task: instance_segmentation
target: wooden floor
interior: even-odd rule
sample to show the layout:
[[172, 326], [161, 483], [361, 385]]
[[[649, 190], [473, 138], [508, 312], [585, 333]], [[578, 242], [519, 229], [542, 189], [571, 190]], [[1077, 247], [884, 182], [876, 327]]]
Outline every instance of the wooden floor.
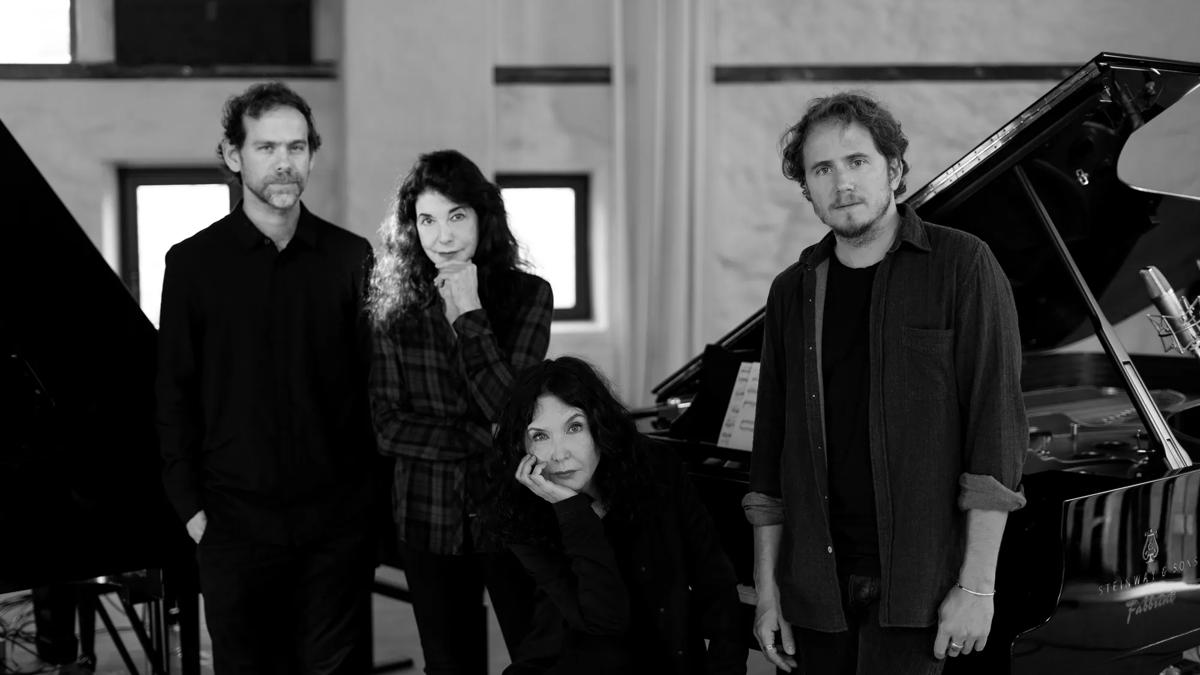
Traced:
[[[412, 659], [414, 666], [406, 670], [391, 670], [386, 672], [405, 673], [422, 673], [423, 667], [419, 639], [411, 608], [409, 604], [376, 595], [373, 602], [375, 662], [377, 666], [406, 658]], [[128, 672], [112, 641], [102, 626], [98, 625], [96, 637], [97, 664], [94, 670], [80, 667], [65, 667], [58, 670], [39, 670], [37, 662], [29, 658], [17, 659], [20, 673], [42, 673], [64, 675], [120, 675]], [[106, 603], [110, 613], [139, 673], [149, 673], [150, 669], [127, 621], [114, 603]], [[495, 618], [493, 614], [489, 618], [489, 675], [499, 674], [508, 663], [507, 654]], [[775, 672], [758, 651], [751, 651], [747, 664], [748, 675], [770, 675]], [[1191, 650], [1187, 655], [1188, 662], [1179, 669], [1163, 671], [1172, 675], [1200, 673], [1200, 648]], [[201, 628], [201, 675], [212, 675], [211, 651], [207, 631]], [[403, 573], [389, 568], [380, 568], [376, 578], [393, 583], [404, 584]], [[172, 675], [179, 674], [178, 657], [176, 653], [171, 669]], [[0, 673], [6, 672], [0, 664]]]
[[[377, 595], [373, 599], [374, 654], [376, 666], [410, 657], [415, 664], [411, 669], [388, 671], [398, 673], [423, 673], [423, 662], [417, 630], [411, 607], [406, 603]], [[39, 672], [63, 675], [120, 675], [128, 672], [113, 642], [102, 625], [97, 622], [96, 647], [97, 662], [94, 670], [80, 667], [65, 667], [58, 670], [43, 670]], [[114, 603], [105, 603], [123, 641], [126, 646], [139, 673], [151, 673], [150, 668], [128, 622]], [[489, 613], [489, 675], [498, 675], [510, 661], [493, 614]], [[213, 675], [210, 643], [202, 618], [201, 641], [201, 675]], [[748, 675], [767, 675], [774, 672], [759, 652], [753, 651], [748, 658]], [[403, 573], [390, 568], [380, 568], [376, 578], [393, 583], [404, 584]], [[30, 658], [18, 659], [22, 672], [37, 672], [38, 663]], [[172, 664], [172, 675], [179, 674], [178, 657], [177, 653]], [[172, 644], [177, 647], [179, 640], [172, 638]]]

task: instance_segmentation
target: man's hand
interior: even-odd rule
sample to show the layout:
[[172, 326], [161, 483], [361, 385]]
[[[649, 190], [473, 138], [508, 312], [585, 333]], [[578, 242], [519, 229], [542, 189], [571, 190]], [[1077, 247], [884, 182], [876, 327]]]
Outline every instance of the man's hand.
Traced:
[[201, 509], [190, 519], [186, 522], [186, 528], [189, 535], [197, 545], [200, 543], [206, 530], [207, 520], [205, 512]]
[[520, 462], [515, 476], [518, 482], [526, 487], [537, 496], [552, 504], [568, 499], [579, 493], [543, 477], [542, 473], [546, 464], [538, 461], [533, 455], [527, 454]]
[[963, 591], [956, 586], [950, 590], [940, 606], [938, 630], [934, 645], [934, 657], [940, 660], [947, 656], [953, 657], [984, 649], [990, 631], [994, 610], [993, 598], [976, 596]]
[[[778, 587], [772, 583], [759, 583], [756, 588], [757, 598], [753, 633], [767, 659], [778, 668], [786, 672], [791, 672], [797, 665], [795, 654], [795, 646], [790, 624], [781, 618]], [[780, 636], [776, 642], [776, 632]]]
[[[993, 597], [970, 594], [955, 585], [947, 594], [940, 607], [938, 630], [934, 645], [934, 656], [940, 660], [947, 655], [952, 657], [984, 649], [991, 627], [994, 611]], [[971, 509], [967, 511], [966, 550], [958, 578], [958, 583], [979, 593], [993, 593], [995, 586], [995, 573], [999, 549], [1008, 514], [1003, 511]]]
[[447, 320], [451, 323], [461, 314], [481, 308], [478, 292], [477, 270], [475, 264], [468, 262], [448, 261], [437, 265], [438, 273], [435, 278], [434, 283], [445, 304]]

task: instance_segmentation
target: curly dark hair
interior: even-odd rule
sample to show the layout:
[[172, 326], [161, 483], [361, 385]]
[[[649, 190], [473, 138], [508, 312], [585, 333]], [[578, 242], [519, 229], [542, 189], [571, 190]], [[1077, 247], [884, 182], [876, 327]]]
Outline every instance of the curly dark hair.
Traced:
[[478, 268], [480, 300], [487, 307], [489, 297], [503, 297], [501, 289], [487, 282], [505, 272], [518, 271], [522, 265], [516, 240], [509, 227], [499, 188], [487, 179], [475, 163], [458, 151], [446, 149], [421, 155], [401, 184], [388, 216], [380, 227], [381, 245], [376, 251], [367, 304], [373, 320], [381, 327], [433, 301], [438, 296], [432, 284], [438, 270], [422, 249], [416, 222], [416, 203], [419, 195], [431, 190], [456, 203], [470, 206], [476, 215], [479, 229], [477, 246], [472, 261]]
[[548, 394], [584, 412], [600, 460], [591, 482], [608, 511], [607, 518], [632, 518], [657, 495], [653, 474], [646, 455], [646, 440], [637, 430], [627, 410], [615, 397], [608, 384], [589, 363], [576, 357], [565, 356], [545, 361], [521, 373], [499, 418], [490, 470], [492, 494], [483, 516], [489, 528], [504, 543], [520, 542], [535, 543], [556, 547], [561, 546], [552, 506], [515, 480], [517, 466], [526, 454], [526, 429], [535, 414], [539, 397]]
[[241, 148], [246, 138], [245, 117], [257, 119], [267, 112], [279, 107], [292, 107], [302, 114], [306, 121], [308, 129], [308, 143], [310, 152], [315, 154], [321, 145], [321, 138], [316, 129], [311, 108], [304, 98], [286, 85], [280, 82], [269, 82], [252, 85], [241, 94], [230, 96], [224, 104], [222, 121], [223, 137], [217, 145], [216, 152], [222, 166], [241, 182], [240, 172], [229, 171], [224, 161], [223, 146], [227, 142], [234, 147]]
[[864, 126], [870, 133], [877, 150], [888, 160], [898, 160], [902, 168], [900, 183], [893, 193], [898, 197], [906, 191], [905, 177], [911, 169], [904, 156], [908, 146], [908, 140], [902, 131], [900, 124], [889, 110], [867, 93], [859, 91], [849, 91], [811, 100], [803, 117], [781, 136], [782, 173], [786, 178], [798, 182], [807, 193], [803, 152], [805, 143], [813, 126], [828, 120], [835, 120], [845, 124], [856, 122]]

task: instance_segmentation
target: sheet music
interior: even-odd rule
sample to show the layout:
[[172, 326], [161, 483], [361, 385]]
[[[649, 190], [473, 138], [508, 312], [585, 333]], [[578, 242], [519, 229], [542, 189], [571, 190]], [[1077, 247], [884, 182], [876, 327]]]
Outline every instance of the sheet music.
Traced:
[[750, 451], [752, 444], [760, 364], [756, 362], [745, 362], [740, 365], [718, 440], [719, 446]]

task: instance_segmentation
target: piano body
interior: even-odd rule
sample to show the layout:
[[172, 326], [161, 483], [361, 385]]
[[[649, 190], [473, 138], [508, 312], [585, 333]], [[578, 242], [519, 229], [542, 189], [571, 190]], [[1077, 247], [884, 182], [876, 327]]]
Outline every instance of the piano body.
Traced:
[[130, 581], [179, 605], [184, 672], [198, 672], [199, 632], [193, 546], [168, 503], [162, 488], [154, 411], [156, 330], [5, 126], [0, 122], [0, 162], [7, 176], [0, 189], [4, 213], [4, 242], [0, 259], [2, 290], [0, 401], [0, 518], [0, 593], [107, 577], [112, 581]]
[[[1133, 188], [1118, 178], [1118, 159], [1131, 135], [1188, 94], [1197, 105], [1200, 65], [1101, 53], [906, 201], [926, 220], [972, 232], [987, 242], [1009, 277], [1018, 309], [1024, 353], [1022, 382], [1031, 429], [1023, 479], [1028, 505], [1010, 517], [1000, 552], [994, 630], [985, 652], [952, 662], [950, 672], [989, 673], [1157, 673], [1200, 642], [1200, 566], [1197, 525], [1200, 490], [1200, 457], [1200, 362], [1180, 356], [1127, 354], [1111, 323], [1140, 315], [1150, 300], [1137, 270], [1153, 264], [1188, 298], [1200, 291], [1200, 200]], [[762, 330], [761, 310], [654, 389], [659, 406], [656, 433], [678, 448], [714, 517], [742, 583], [752, 587], [752, 533], [738, 505], [748, 483], [749, 453], [715, 444], [739, 364], [759, 359]], [[1085, 338], [1097, 346], [1090, 352], [1067, 348]], [[1184, 165], [1200, 167], [1200, 157], [1190, 157]]]

